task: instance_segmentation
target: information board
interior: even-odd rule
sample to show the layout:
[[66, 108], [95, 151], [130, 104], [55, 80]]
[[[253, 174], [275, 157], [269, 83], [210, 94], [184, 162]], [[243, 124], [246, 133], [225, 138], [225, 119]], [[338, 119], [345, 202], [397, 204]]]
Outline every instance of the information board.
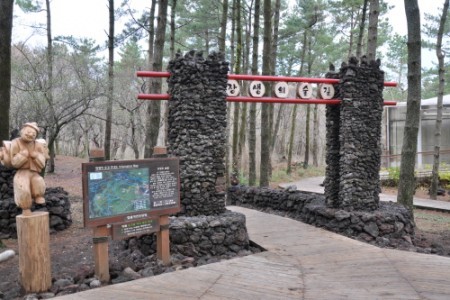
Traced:
[[83, 183], [84, 225], [90, 227], [147, 219], [152, 216], [156, 216], [175, 213], [180, 211], [180, 205], [179, 192], [180, 188], [179, 177], [179, 158], [153, 158], [152, 159], [121, 161], [92, 162], [82, 164]]

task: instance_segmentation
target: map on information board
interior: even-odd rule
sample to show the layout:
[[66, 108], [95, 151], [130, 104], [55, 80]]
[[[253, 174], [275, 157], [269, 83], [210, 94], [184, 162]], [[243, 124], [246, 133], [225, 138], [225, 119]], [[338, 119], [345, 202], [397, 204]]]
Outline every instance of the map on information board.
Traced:
[[89, 172], [89, 182], [90, 180], [89, 191], [90, 204], [89, 217], [93, 218], [124, 214], [131, 212], [150, 209], [149, 186], [149, 170], [144, 168], [110, 172]]
[[127, 222], [146, 219], [152, 216], [175, 213], [180, 210], [179, 192], [180, 188], [179, 177], [179, 160], [175, 158], [157, 158], [153, 159], [126, 161], [111, 161], [82, 163], [83, 176], [84, 220], [85, 226], [99, 226], [109, 224]]

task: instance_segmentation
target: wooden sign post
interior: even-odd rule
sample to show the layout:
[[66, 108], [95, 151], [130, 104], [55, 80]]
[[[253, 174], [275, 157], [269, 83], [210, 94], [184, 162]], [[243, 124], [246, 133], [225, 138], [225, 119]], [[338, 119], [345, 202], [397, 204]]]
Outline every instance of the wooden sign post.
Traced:
[[[165, 265], [168, 265], [170, 262], [170, 248], [169, 227], [170, 223], [168, 215], [163, 215], [159, 217], [160, 229], [157, 233], [157, 255], [158, 259], [162, 260]], [[166, 147], [159, 146], [155, 146], [153, 154], [154, 157], [167, 157], [167, 151]]]
[[20, 283], [26, 292], [38, 293], [47, 291], [51, 286], [51, 271], [49, 241], [50, 241], [49, 232], [49, 212], [34, 212], [25, 216], [24, 214], [16, 216], [19, 254], [19, 269]]
[[109, 269], [109, 228], [105, 225], [99, 226], [94, 228], [93, 246], [94, 250], [95, 270], [95, 274], [101, 282], [109, 282], [110, 278]]

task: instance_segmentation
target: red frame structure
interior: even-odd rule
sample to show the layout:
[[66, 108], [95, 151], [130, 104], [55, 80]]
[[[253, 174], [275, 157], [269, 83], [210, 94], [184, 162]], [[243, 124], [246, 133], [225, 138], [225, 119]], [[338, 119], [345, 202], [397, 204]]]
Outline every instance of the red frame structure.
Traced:
[[[258, 98], [243, 96], [232, 97], [227, 96], [226, 100], [230, 102], [246, 102], [269, 103], [300, 104], [314, 104], [337, 105], [342, 101], [338, 99], [310, 99], [288, 98], [263, 97]], [[335, 84], [339, 83], [339, 79], [323, 78], [292, 77], [280, 76], [250, 75], [240, 74], [229, 74], [227, 79], [242, 80], [255, 80], [277, 82], [294, 82], [317, 83]], [[170, 72], [144, 71], [137, 71], [137, 77], [167, 78], [170, 77]], [[170, 100], [170, 94], [138, 94], [138, 99], [143, 100]], [[397, 87], [397, 82], [384, 82], [384, 86], [389, 87]], [[397, 101], [384, 101], [384, 105], [389, 106], [395, 106]]]

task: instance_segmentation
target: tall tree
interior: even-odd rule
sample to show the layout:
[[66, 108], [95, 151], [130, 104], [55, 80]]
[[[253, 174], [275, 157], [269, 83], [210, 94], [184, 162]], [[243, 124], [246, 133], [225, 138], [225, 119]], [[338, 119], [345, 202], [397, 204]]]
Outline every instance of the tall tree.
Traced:
[[[45, 93], [45, 97], [49, 105], [50, 119], [56, 123], [56, 116], [53, 95], [53, 43], [52, 34], [51, 17], [51, 13], [50, 0], [45, 0], [46, 5], [47, 35], [47, 53], [46, 53], [48, 85], [47, 89]], [[55, 145], [56, 138], [55, 136], [54, 127], [50, 125], [49, 130], [49, 141], [48, 145], [50, 158], [49, 159], [47, 169], [48, 172], [53, 173], [55, 169], [55, 154], [56, 156]]]
[[227, 25], [228, 5], [228, 0], [223, 0], [222, 5], [222, 13], [220, 27], [219, 46], [219, 51], [223, 53], [225, 53], [225, 49], [226, 33]]
[[[147, 129], [144, 156], [147, 158], [152, 156], [153, 152], [153, 148], [157, 145], [157, 141], [160, 127], [161, 115], [161, 101], [152, 101], [148, 106], [147, 114], [146, 131]], [[153, 66], [152, 70], [157, 71], [161, 71], [162, 69], [163, 56], [165, 39], [165, 32], [167, 20], [167, 16], [168, 0], [160, 0], [158, 10], [158, 21], [156, 31]], [[153, 79], [150, 87], [150, 93], [161, 93], [162, 84], [160, 79]]]
[[[239, 135], [239, 125], [240, 105], [239, 101], [234, 103], [233, 126], [232, 151], [232, 168], [233, 174], [238, 174], [239, 170], [240, 163], [239, 162], [240, 158], [238, 149]], [[236, 36], [237, 40], [236, 47], [235, 74], [241, 74], [242, 58], [242, 50], [243, 46], [242, 41], [242, 30], [241, 15], [242, 9], [241, 4], [241, 0], [235, 0], [234, 5], [235, 3], [236, 19]]]
[[356, 53], [356, 57], [359, 58], [362, 56], [362, 43], [364, 35], [366, 21], [367, 9], [368, 4], [369, 0], [364, 0], [364, 4], [363, 4], [361, 20], [359, 27], [359, 31], [357, 45]]
[[114, 39], [115, 21], [114, 0], [109, 0], [109, 6], [108, 4], [109, 14], [109, 22], [108, 45], [108, 59], [109, 57], [108, 66], [108, 87], [107, 98], [106, 113], [105, 136], [104, 146], [105, 156], [105, 160], [110, 160], [111, 156], [111, 140], [112, 118], [112, 112], [114, 93], [114, 59], [115, 37]]
[[175, 12], [176, 12], [177, 0], [172, 0], [171, 9], [171, 13], [170, 17], [171, 21], [170, 22], [170, 57], [171, 59], [175, 57], [175, 34], [176, 30], [175, 29], [176, 25]]
[[400, 175], [397, 202], [404, 205], [413, 211], [413, 199], [415, 188], [415, 180], [414, 173], [417, 150], [417, 140], [420, 117], [421, 89], [421, 39], [420, 12], [417, 0], [404, 0], [405, 11], [407, 20], [408, 36], [407, 44], [408, 48], [408, 85], [407, 108], [404, 132], [401, 160]]
[[[252, 186], [256, 184], [256, 103], [250, 103], [249, 122], [249, 185]], [[254, 15], [253, 37], [252, 54], [252, 66], [251, 68], [252, 74], [257, 75], [258, 73], [258, 54], [259, 38], [260, 16], [260, 0], [255, 0]]]
[[[270, 117], [269, 115], [270, 111], [269, 105], [263, 103], [261, 106], [261, 152], [260, 175], [260, 186], [265, 187], [269, 185], [270, 175], [271, 170], [270, 169], [270, 134], [271, 136]], [[272, 33], [272, 26], [271, 15], [272, 11], [271, 6], [271, 0], [264, 0], [263, 3], [264, 28], [263, 43], [263, 60], [262, 75], [270, 75], [271, 71], [271, 59], [269, 53], [271, 53]]]
[[367, 56], [369, 60], [374, 60], [376, 56], [377, 43], [378, 35], [378, 19], [380, 12], [379, 4], [379, 0], [370, 0], [369, 13], [368, 39], [367, 48]]
[[9, 140], [9, 115], [11, 95], [11, 41], [13, 21], [13, 12], [14, 0], [5, 0], [0, 2], [0, 79], [0, 105], [2, 109], [0, 109], [0, 146], [3, 140]]
[[445, 57], [445, 53], [442, 48], [442, 41], [444, 33], [448, 11], [449, 5], [449, 0], [445, 0], [439, 25], [437, 36], [436, 50], [436, 54], [438, 61], [438, 71], [439, 81], [437, 103], [437, 113], [435, 127], [435, 141], [433, 161], [432, 178], [431, 186], [430, 191], [430, 197], [433, 199], [437, 199], [437, 191], [439, 183], [439, 168], [440, 156], [441, 138], [443, 101], [445, 81], [445, 66], [444, 61]]

